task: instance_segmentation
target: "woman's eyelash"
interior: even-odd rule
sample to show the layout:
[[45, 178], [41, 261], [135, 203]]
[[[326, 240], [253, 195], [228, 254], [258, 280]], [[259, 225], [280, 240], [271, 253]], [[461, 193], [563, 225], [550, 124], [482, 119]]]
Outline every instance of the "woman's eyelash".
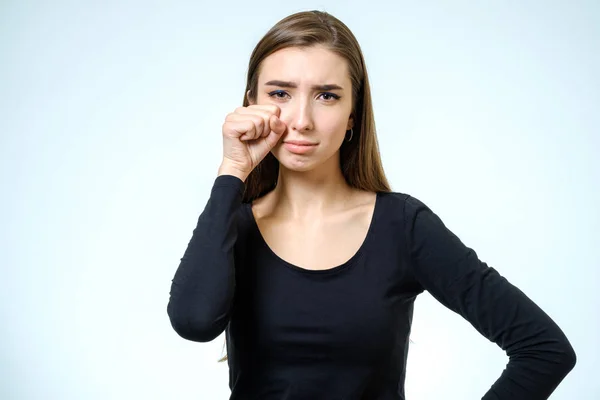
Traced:
[[[275, 91], [268, 93], [269, 97], [283, 98], [283, 97], [279, 95], [286, 95], [288, 94], [284, 91]], [[328, 92], [323, 92], [319, 94], [322, 95], [329, 96], [333, 99], [338, 100], [340, 99], [340, 96], [334, 93]]]
[[277, 95], [283, 94], [287, 94], [283, 91], [273, 91], [268, 94], [270, 98], [271, 97], [277, 97], [281, 98], [281, 97]]
[[320, 94], [322, 95], [331, 96], [332, 98], [337, 100], [340, 99], [340, 96], [333, 93], [328, 92], [324, 92]]

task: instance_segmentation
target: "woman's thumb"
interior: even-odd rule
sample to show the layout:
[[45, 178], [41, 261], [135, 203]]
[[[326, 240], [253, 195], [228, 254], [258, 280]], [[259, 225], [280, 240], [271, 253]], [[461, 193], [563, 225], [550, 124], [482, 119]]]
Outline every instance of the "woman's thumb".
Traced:
[[285, 131], [286, 127], [285, 123], [278, 118], [278, 117], [274, 115], [269, 119], [269, 123], [271, 131], [265, 139], [266, 145], [269, 150], [276, 146]]
[[271, 130], [275, 132], [277, 135], [281, 135], [285, 132], [286, 126], [284, 122], [275, 115], [272, 115], [270, 119], [270, 126]]

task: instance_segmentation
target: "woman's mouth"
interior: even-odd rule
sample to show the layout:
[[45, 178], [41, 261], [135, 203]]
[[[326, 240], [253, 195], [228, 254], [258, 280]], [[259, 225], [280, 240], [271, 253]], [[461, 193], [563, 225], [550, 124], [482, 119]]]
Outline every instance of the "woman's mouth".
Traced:
[[317, 148], [317, 144], [309, 141], [299, 140], [287, 140], [283, 142], [284, 148], [288, 151], [295, 154], [304, 154], [308, 153], [312, 151]]

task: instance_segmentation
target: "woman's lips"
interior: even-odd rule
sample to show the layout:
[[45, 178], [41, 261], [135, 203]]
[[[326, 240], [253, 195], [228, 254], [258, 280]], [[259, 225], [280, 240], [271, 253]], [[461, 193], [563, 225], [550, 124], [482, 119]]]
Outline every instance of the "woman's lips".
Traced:
[[287, 141], [284, 141], [283, 145], [286, 150], [292, 153], [299, 154], [304, 154], [308, 153], [312, 151], [316, 148], [317, 144], [312, 142], [304, 141], [298, 141], [291, 140]]

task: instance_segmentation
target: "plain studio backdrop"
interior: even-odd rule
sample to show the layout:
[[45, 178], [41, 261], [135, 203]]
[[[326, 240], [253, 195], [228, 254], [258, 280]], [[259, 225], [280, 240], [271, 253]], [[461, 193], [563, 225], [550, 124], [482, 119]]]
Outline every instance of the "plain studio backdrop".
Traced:
[[[197, 1], [5, 1], [0, 2], [0, 172], [1, 176], [0, 395], [2, 399], [104, 400], [109, 399], [227, 399], [229, 394], [227, 363], [216, 363], [223, 354], [224, 335], [203, 345], [181, 339], [171, 328], [166, 312], [171, 280], [215, 179], [222, 154], [221, 127], [226, 114], [242, 104], [248, 58], [256, 42], [282, 17], [301, 10], [321, 9], [341, 18], [356, 34], [367, 60], [383, 162], [393, 190], [411, 194], [428, 204], [467, 245], [531, 297], [562, 326], [578, 354], [578, 364], [551, 398], [587, 400], [600, 398], [599, 366], [600, 166], [600, 3], [593, 1], [371, 1], [367, 2]], [[508, 360], [503, 352], [474, 330], [470, 324], [425, 293], [417, 298], [406, 382], [407, 399], [479, 399], [502, 372]]]

